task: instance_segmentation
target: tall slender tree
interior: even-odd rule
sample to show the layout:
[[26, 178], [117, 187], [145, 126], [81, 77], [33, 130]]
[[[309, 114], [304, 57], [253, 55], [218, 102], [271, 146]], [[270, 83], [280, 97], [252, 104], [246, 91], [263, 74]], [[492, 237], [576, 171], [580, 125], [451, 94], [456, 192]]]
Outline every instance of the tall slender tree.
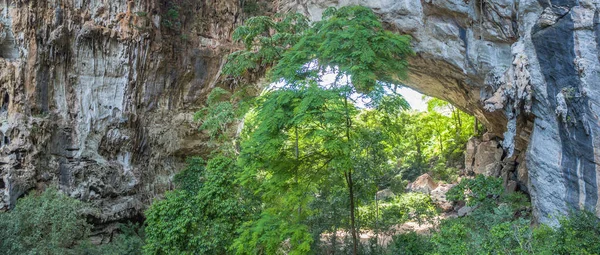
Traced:
[[[294, 202], [296, 219], [288, 219], [299, 224], [304, 216], [311, 213], [305, 208], [310, 199], [309, 194], [319, 182], [319, 166], [341, 173], [344, 177], [348, 192], [350, 223], [353, 245], [353, 255], [358, 253], [358, 237], [355, 212], [356, 208], [355, 197], [353, 147], [355, 142], [353, 136], [353, 121], [356, 111], [355, 101], [359, 97], [374, 107], [378, 105], [387, 91], [392, 91], [405, 78], [408, 65], [407, 58], [412, 55], [409, 37], [386, 31], [371, 9], [359, 6], [349, 6], [340, 8], [329, 8], [324, 12], [322, 20], [306, 26], [303, 19], [295, 15], [283, 25], [265, 17], [257, 17], [236, 32], [236, 38], [244, 42], [247, 48], [232, 55], [230, 73], [242, 74], [249, 68], [272, 67], [268, 75], [270, 81], [283, 83], [283, 88], [266, 96], [255, 117], [256, 125], [242, 149], [242, 158], [247, 171], [244, 181], [266, 173], [266, 182], [272, 184], [262, 188], [267, 200], [276, 204]], [[291, 231], [289, 237], [291, 246], [301, 253], [310, 241], [296, 231]], [[277, 216], [294, 217], [281, 211], [265, 210], [264, 219], [272, 223]], [[321, 79], [323, 73], [333, 73], [335, 78], [326, 85]], [[301, 136], [317, 138], [303, 147], [299, 141]], [[282, 199], [282, 190], [298, 196]], [[292, 138], [292, 154], [287, 148]], [[295, 186], [294, 190], [285, 187], [281, 189], [284, 185]], [[252, 238], [255, 243], [260, 242], [260, 238]], [[272, 245], [266, 244], [267, 254], [269, 250]], [[238, 251], [244, 251], [239, 242]], [[257, 224], [253, 224], [254, 230], [258, 231]], [[314, 167], [306, 167], [309, 162]]]
[[[335, 80], [331, 87], [342, 90], [341, 95], [344, 99], [344, 108], [346, 120], [346, 144], [351, 145], [351, 137], [352, 121], [349, 114], [349, 101], [353, 95], [359, 94], [370, 99], [375, 105], [383, 97], [386, 88], [400, 83], [400, 79], [405, 77], [408, 64], [407, 59], [412, 53], [409, 42], [410, 38], [384, 30], [377, 16], [368, 8], [356, 6], [338, 8], [328, 8], [324, 13], [322, 21], [317, 22], [301, 37], [300, 41], [289, 50], [285, 54], [273, 69], [272, 74], [272, 80], [282, 80], [292, 86], [302, 86], [306, 80], [318, 80], [323, 72], [333, 70], [336, 74]], [[348, 188], [350, 205], [351, 230], [353, 242], [353, 254], [357, 254], [358, 246], [358, 237], [355, 221], [355, 200], [352, 162], [346, 162], [344, 168], [344, 175]]]

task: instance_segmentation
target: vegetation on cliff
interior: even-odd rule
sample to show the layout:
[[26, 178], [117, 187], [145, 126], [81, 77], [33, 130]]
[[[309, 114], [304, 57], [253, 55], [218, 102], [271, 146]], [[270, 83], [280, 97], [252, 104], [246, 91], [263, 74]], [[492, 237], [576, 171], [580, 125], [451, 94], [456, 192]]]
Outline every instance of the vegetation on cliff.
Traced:
[[50, 188], [40, 194], [31, 194], [19, 200], [15, 208], [9, 212], [0, 213], [0, 250], [2, 254], [42, 254], [46, 255], [63, 254], [92, 254], [96, 255], [131, 254], [141, 254], [141, 248], [144, 244], [144, 237], [143, 230], [132, 224], [120, 226], [121, 234], [114, 237], [112, 243], [98, 246], [90, 243], [88, 238], [92, 232], [92, 225], [88, 223], [85, 214], [89, 207], [82, 202], [64, 195], [54, 188]]

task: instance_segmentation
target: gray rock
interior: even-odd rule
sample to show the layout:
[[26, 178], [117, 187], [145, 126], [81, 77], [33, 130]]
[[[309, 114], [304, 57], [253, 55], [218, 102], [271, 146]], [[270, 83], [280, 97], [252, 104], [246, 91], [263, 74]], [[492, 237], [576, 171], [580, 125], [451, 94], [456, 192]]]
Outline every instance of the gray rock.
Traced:
[[381, 190], [376, 193], [376, 199], [379, 200], [386, 200], [395, 197], [394, 191], [393, 193], [392, 190], [388, 189], [383, 189], [385, 190]]
[[484, 137], [487, 141], [483, 142], [476, 138], [469, 139], [465, 155], [465, 160], [466, 172], [468, 173], [472, 172], [476, 174], [484, 174], [490, 176], [494, 176], [498, 177], [502, 168], [501, 160], [504, 152], [500, 145], [496, 140], [487, 139], [485, 134]]
[[199, 123], [193, 121], [193, 115], [211, 88], [220, 82], [219, 74], [226, 51], [221, 49], [231, 47], [230, 38], [241, 10], [238, 1], [230, 0], [204, 3], [197, 16], [190, 18], [190, 24], [195, 24], [196, 19], [209, 23], [196, 33], [212, 39], [208, 42], [194, 35], [180, 45], [145, 18], [138, 17], [137, 12], [160, 12], [160, 0], [144, 1], [46, 1], [33, 9], [30, 4], [0, 0], [0, 163], [0, 211], [13, 207], [16, 199], [31, 189], [56, 186], [70, 196], [86, 201], [93, 207], [89, 211], [98, 231], [112, 231], [111, 226], [123, 221], [140, 217], [153, 200], [173, 188], [172, 176], [185, 165], [185, 156], [207, 154], [203, 134], [197, 131]]
[[453, 203], [452, 202], [447, 200], [446, 195], [446, 194], [451, 188], [455, 186], [454, 184], [440, 184], [436, 189], [432, 190], [430, 195], [433, 202], [441, 209], [445, 212], [449, 212], [452, 211], [453, 207]]
[[474, 207], [473, 207], [465, 205], [459, 209], [458, 209], [457, 213], [459, 217], [462, 217], [467, 216], [476, 208]]

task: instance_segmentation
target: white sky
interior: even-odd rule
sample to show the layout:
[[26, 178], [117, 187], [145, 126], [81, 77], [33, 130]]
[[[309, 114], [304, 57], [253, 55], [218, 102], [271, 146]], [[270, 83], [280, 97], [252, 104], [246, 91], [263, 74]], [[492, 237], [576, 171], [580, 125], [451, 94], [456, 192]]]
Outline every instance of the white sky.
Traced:
[[410, 105], [413, 110], [422, 111], [427, 111], [427, 100], [423, 100], [423, 94], [420, 93], [412, 89], [405, 87], [404, 87], [399, 90], [399, 92], [406, 100]]
[[[423, 99], [424, 95], [412, 89], [405, 87], [403, 87], [397, 90], [406, 100], [410, 105], [413, 110], [420, 111], [427, 111], [427, 103], [428, 99]], [[321, 81], [320, 83], [323, 87], [333, 83], [335, 79], [336, 75], [335, 71], [331, 71], [326, 73], [321, 74]], [[269, 86], [272, 88], [280, 88], [285, 84], [281, 83], [276, 83]], [[360, 105], [362, 102], [355, 102]]]

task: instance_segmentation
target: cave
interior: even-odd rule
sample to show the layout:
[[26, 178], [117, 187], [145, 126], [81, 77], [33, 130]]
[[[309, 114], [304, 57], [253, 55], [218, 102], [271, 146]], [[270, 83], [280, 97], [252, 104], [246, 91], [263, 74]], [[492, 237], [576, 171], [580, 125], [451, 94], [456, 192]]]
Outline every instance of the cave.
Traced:
[[0, 178], [0, 189], [5, 189], [6, 187], [5, 183], [3, 178]]
[[0, 112], [6, 112], [8, 109], [9, 104], [10, 100], [10, 96], [9, 96], [8, 92], [4, 92], [4, 96], [3, 94], [1, 105], [0, 108]]

